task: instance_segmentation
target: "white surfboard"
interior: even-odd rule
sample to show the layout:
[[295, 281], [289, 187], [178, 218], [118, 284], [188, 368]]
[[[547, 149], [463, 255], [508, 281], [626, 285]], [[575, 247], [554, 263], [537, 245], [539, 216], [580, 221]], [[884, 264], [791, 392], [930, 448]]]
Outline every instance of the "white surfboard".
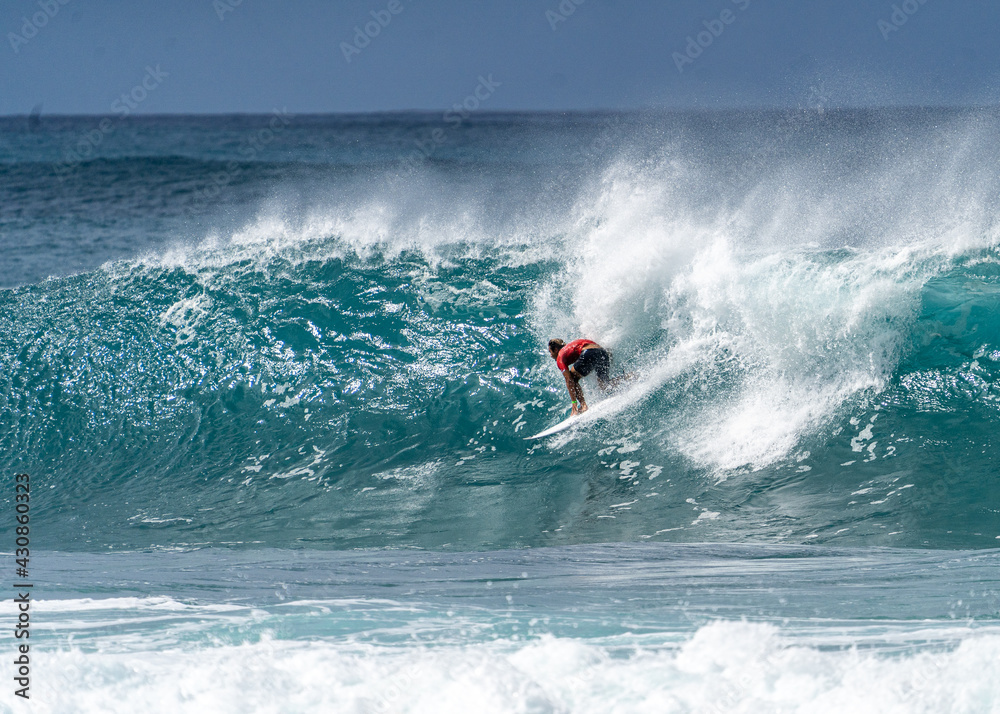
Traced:
[[559, 433], [571, 427], [580, 415], [573, 415], [561, 422], [532, 436], [526, 437], [526, 440], [531, 440], [543, 438]]
[[570, 428], [584, 425], [615, 414], [626, 404], [626, 394], [621, 394], [604, 399], [593, 406], [589, 406], [588, 410], [578, 415], [572, 416], [532, 436], [526, 437], [526, 441], [543, 438], [557, 434]]

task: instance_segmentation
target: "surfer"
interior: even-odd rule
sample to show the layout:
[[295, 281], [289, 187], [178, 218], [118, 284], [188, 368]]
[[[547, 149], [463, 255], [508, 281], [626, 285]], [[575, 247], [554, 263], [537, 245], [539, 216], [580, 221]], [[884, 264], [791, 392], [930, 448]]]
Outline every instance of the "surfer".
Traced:
[[572, 415], [577, 415], [586, 411], [587, 407], [582, 389], [579, 383], [581, 378], [595, 372], [602, 392], [617, 385], [618, 380], [612, 380], [610, 376], [611, 353], [590, 339], [579, 339], [566, 344], [562, 339], [551, 339], [548, 344], [549, 353], [556, 361], [558, 369], [562, 372], [572, 401]]

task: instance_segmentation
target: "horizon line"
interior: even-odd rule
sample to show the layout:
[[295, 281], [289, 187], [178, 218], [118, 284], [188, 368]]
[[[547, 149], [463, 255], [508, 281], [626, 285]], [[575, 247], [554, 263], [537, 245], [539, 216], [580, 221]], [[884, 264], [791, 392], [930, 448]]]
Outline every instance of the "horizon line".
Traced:
[[[590, 114], [679, 113], [770, 112], [791, 112], [818, 113], [845, 111], [927, 110], [985, 110], [1000, 109], [1000, 104], [886, 104], [882, 105], [843, 105], [823, 107], [779, 106], [754, 105], [723, 107], [651, 107], [571, 109], [507, 109], [479, 110], [470, 113], [470, 117], [524, 114], [548, 115], [571, 114], [581, 115]], [[0, 112], [0, 119], [25, 118], [90, 118], [115, 117], [119, 119], [148, 118], [166, 118], [251, 117], [266, 116], [278, 111], [289, 111], [284, 108], [265, 111], [207, 112], [134, 112], [124, 117], [114, 112], [95, 113], [29, 112], [5, 114]], [[451, 109], [383, 109], [377, 110], [305, 112], [289, 112], [298, 117], [348, 117], [402, 115], [438, 115]]]

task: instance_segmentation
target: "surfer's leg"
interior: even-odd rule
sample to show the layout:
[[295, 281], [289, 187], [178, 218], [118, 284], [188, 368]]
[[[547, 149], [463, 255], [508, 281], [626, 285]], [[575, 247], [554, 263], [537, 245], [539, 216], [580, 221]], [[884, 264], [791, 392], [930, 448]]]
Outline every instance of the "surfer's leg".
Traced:
[[594, 349], [595, 354], [594, 361], [594, 370], [597, 376], [599, 386], [603, 392], [615, 386], [615, 381], [610, 376], [610, 370], [611, 356], [608, 350], [602, 349]]

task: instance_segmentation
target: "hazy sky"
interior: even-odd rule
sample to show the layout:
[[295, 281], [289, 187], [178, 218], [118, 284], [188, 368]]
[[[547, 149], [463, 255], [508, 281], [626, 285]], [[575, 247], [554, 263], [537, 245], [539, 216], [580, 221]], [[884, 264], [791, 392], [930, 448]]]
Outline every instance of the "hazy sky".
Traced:
[[577, 109], [645, 107], [834, 106], [908, 104], [997, 104], [1000, 93], [1000, 3], [983, 0], [662, 0], [329, 0], [6, 0], [0, 10], [2, 84], [0, 114], [25, 114], [41, 102], [45, 113], [113, 113], [125, 105], [142, 113], [266, 112], [283, 107], [294, 113], [448, 108], [472, 95], [485, 79], [492, 89], [479, 89], [483, 109]]

